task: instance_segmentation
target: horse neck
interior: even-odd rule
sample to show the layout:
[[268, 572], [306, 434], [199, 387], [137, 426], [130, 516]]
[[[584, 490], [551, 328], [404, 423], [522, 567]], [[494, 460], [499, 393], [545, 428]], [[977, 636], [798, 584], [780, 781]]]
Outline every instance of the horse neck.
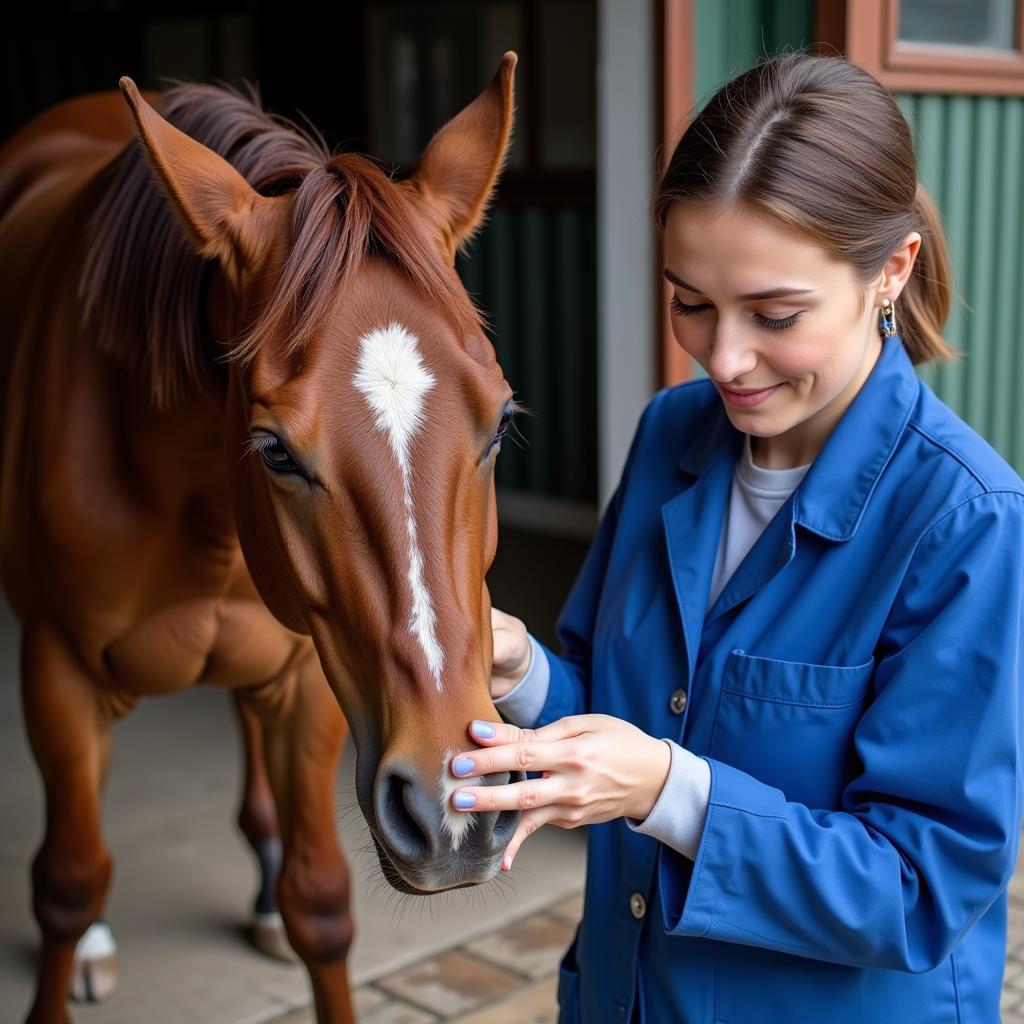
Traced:
[[186, 503], [204, 508], [228, 530], [232, 521], [225, 467], [225, 427], [226, 405], [223, 394], [199, 391], [184, 396], [170, 408], [159, 408], [138, 389], [122, 408], [119, 420], [124, 432], [127, 454], [138, 484], [155, 508], [172, 510]]

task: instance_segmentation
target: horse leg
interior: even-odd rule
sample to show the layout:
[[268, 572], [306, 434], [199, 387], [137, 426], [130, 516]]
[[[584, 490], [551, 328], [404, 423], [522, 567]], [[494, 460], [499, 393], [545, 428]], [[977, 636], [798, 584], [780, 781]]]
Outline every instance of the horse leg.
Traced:
[[[104, 919], [100, 918], [91, 924], [76, 945], [70, 985], [70, 997], [72, 1001], [87, 1003], [104, 1001], [115, 991], [119, 983], [116, 940], [110, 927]], [[109, 725], [100, 732], [100, 794], [105, 791], [110, 752]], [[127, 706], [121, 706], [119, 717], [128, 710]]]
[[263, 758], [263, 732], [259, 717], [248, 705], [243, 694], [234, 691], [234, 703], [242, 734], [245, 759], [245, 776], [243, 793], [238, 816], [238, 825], [256, 856], [260, 872], [260, 886], [254, 903], [251, 934], [254, 945], [262, 952], [276, 959], [291, 962], [296, 959], [287, 939], [276, 901], [276, 888], [281, 867], [282, 849], [275, 808]]
[[354, 1024], [346, 962], [353, 935], [347, 870], [337, 840], [334, 800], [335, 769], [347, 726], [314, 652], [310, 648], [280, 681], [281, 691], [273, 713], [263, 715], [266, 762], [283, 836], [283, 862], [276, 895], [290, 943], [310, 973], [318, 1024]]
[[31, 1024], [66, 1024], [69, 1020], [66, 1006], [78, 941], [98, 917], [109, 885], [112, 863], [100, 832], [100, 792], [109, 749], [109, 728], [113, 718], [101, 708], [96, 683], [79, 663], [58, 629], [48, 623], [37, 623], [26, 628], [22, 644], [22, 699], [28, 738], [44, 784], [46, 800], [45, 836], [32, 865], [33, 910], [43, 938], [35, 998], [28, 1019]]

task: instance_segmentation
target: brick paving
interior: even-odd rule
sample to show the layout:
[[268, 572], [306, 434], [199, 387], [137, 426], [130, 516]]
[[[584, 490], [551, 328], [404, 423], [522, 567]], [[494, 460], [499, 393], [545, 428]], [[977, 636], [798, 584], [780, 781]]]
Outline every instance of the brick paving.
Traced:
[[[486, 937], [441, 952], [363, 986], [356, 990], [356, 1009], [360, 1024], [428, 1024], [442, 1020], [454, 1024], [555, 1024], [557, 1013], [555, 994], [559, 959], [570, 941], [583, 906], [579, 894], [522, 919]], [[271, 1024], [316, 1024], [310, 1008], [277, 1019]]]
[[[360, 1024], [426, 1024], [443, 1021], [453, 1024], [554, 1024], [557, 1015], [555, 997], [558, 962], [573, 933], [582, 909], [581, 897], [576, 896], [520, 920], [487, 937], [442, 952], [360, 987], [356, 993], [357, 1013]], [[1003, 1024], [1024, 1024], [1024, 863], [1011, 881], [1007, 963], [1001, 1008]], [[307, 1009], [278, 1018], [270, 1024], [316, 1024], [311, 1010]]]

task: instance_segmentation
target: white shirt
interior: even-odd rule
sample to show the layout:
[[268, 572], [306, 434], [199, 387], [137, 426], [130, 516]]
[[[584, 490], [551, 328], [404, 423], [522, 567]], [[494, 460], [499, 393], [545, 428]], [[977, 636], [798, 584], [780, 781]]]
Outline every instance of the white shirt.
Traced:
[[770, 521], [806, 475], [810, 464], [784, 469], [767, 469], [753, 463], [750, 435], [745, 435], [743, 449], [734, 471], [729, 503], [724, 516], [707, 608], [711, 609], [726, 584]]

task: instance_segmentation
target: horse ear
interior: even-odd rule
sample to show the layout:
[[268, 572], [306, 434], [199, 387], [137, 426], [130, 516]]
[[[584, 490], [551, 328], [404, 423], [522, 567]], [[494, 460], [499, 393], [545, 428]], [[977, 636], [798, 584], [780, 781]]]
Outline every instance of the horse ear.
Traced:
[[412, 180], [438, 205], [448, 227], [450, 255], [454, 260], [455, 249], [469, 239], [480, 224], [507, 155], [514, 110], [514, 73], [517, 62], [516, 54], [510, 51], [505, 53], [493, 81], [478, 97], [438, 131], [426, 148]]
[[205, 257], [218, 259], [233, 287], [240, 291], [243, 276], [258, 269], [268, 249], [271, 221], [276, 209], [274, 200], [258, 194], [232, 165], [208, 148], [173, 126], [146, 102], [131, 77], [121, 77], [119, 84], [131, 110], [139, 140], [195, 250]]

